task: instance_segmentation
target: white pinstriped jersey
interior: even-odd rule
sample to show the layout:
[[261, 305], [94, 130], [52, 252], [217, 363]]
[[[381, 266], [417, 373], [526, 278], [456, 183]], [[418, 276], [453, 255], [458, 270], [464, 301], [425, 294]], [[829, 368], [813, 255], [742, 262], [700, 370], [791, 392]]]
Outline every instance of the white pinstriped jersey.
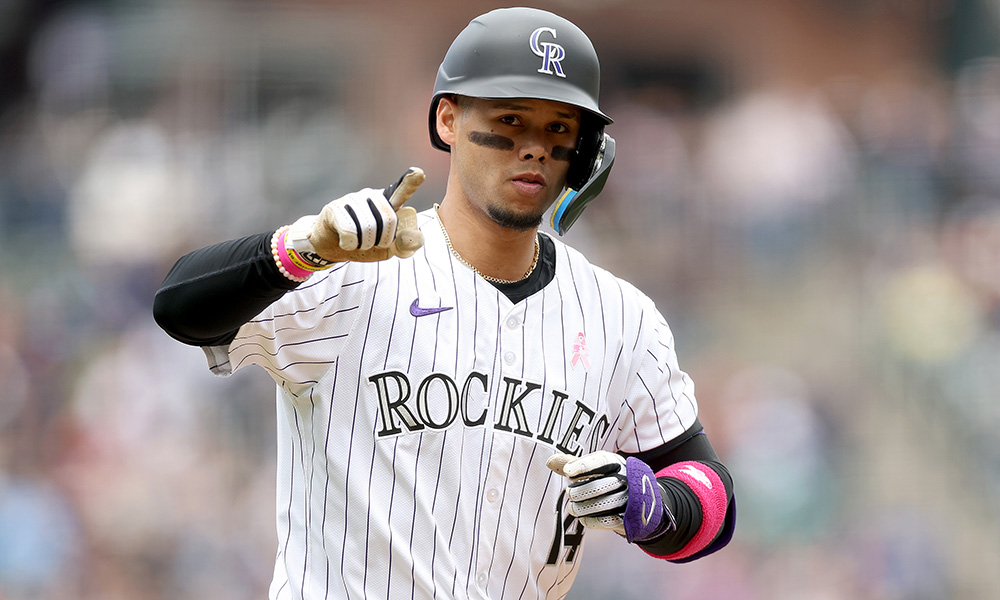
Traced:
[[541, 290], [515, 304], [451, 255], [432, 210], [418, 216], [426, 245], [411, 258], [372, 263], [346, 263], [316, 275], [243, 326], [229, 348], [206, 348], [213, 370], [222, 374], [254, 363], [266, 368], [277, 382], [278, 454], [277, 505], [278, 551], [270, 597], [319, 599], [472, 598], [513, 599], [564, 598], [576, 574], [584, 528], [565, 512], [564, 479], [550, 472], [544, 463], [553, 452], [646, 451], [666, 443], [692, 425], [698, 413], [691, 380], [678, 366], [672, 333], [650, 300], [629, 284], [588, 263], [581, 254], [556, 240], [556, 277]]

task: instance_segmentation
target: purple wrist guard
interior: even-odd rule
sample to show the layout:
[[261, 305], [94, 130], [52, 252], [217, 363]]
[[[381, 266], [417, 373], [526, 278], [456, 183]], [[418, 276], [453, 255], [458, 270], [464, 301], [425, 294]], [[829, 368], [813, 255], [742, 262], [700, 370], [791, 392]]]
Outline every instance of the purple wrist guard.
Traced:
[[663, 523], [668, 514], [663, 504], [660, 488], [653, 471], [646, 463], [633, 457], [629, 457], [626, 462], [626, 473], [629, 496], [623, 518], [626, 539], [630, 543], [647, 540], [674, 526], [671, 519], [667, 518], [667, 523]]

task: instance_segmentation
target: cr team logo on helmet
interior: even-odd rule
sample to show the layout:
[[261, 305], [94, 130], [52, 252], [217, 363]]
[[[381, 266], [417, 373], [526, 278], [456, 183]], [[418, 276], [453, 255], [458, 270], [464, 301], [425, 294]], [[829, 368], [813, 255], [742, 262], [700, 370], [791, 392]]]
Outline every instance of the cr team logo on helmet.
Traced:
[[566, 56], [564, 47], [558, 44], [551, 42], [540, 42], [540, 37], [542, 33], [550, 33], [553, 38], [557, 38], [557, 34], [556, 30], [550, 27], [540, 27], [532, 32], [530, 39], [530, 47], [532, 52], [543, 59], [541, 68], [537, 69], [539, 73], [554, 75], [565, 78], [566, 76], [563, 70], [561, 62]]

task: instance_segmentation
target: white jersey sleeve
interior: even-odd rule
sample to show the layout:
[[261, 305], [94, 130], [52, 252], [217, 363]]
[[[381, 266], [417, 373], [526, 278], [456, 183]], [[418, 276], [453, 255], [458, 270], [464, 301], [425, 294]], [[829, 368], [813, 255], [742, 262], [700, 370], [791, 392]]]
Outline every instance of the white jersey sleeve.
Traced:
[[644, 329], [641, 335], [641, 346], [636, 350], [634, 373], [622, 401], [616, 446], [618, 450], [632, 454], [645, 452], [667, 443], [693, 425], [698, 415], [698, 407], [695, 397], [693, 380], [679, 366], [672, 332], [662, 315], [648, 301], [644, 309], [642, 322]]
[[253, 364], [263, 367], [279, 385], [295, 395], [317, 383], [335, 362], [345, 345], [349, 334], [365, 311], [361, 309], [366, 293], [364, 283], [367, 271], [361, 263], [344, 263], [329, 270], [318, 273], [297, 288], [290, 291], [240, 328], [234, 340], [226, 347], [205, 348], [212, 370], [218, 375], [226, 375]]
[[592, 361], [599, 356], [603, 363], [603, 370], [588, 369], [588, 380], [596, 376], [597, 380], [586, 385], [597, 384], [610, 421], [606, 435], [599, 444], [590, 444], [589, 451], [597, 448], [634, 454], [652, 450], [671, 441], [693, 425], [698, 415], [693, 381], [679, 366], [672, 331], [652, 300], [631, 284], [588, 262], [579, 252], [558, 243], [561, 258], [569, 267], [572, 284], [569, 306], [578, 303], [585, 307], [573, 319], [573, 310], [564, 310], [567, 328], [579, 327], [579, 346], [569, 361], [575, 370], [579, 371], [577, 363], [588, 357]]

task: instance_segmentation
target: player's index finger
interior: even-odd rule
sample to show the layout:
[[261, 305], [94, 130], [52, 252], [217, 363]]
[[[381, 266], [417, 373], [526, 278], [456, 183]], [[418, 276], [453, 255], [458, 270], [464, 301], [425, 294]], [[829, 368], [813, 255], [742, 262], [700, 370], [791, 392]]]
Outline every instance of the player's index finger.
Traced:
[[423, 170], [418, 167], [410, 167], [402, 177], [398, 183], [393, 186], [389, 200], [394, 209], [398, 211], [410, 198], [416, 190], [424, 181], [426, 176]]

